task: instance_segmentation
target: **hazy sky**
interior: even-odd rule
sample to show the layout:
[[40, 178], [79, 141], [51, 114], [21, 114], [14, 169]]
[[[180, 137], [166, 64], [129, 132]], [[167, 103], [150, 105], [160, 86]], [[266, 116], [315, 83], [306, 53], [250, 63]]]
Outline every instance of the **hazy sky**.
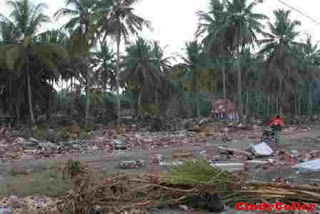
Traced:
[[[136, 6], [136, 13], [151, 21], [154, 31], [152, 32], [144, 30], [142, 33], [143, 38], [158, 40], [162, 46], [168, 46], [165, 50], [166, 54], [183, 53], [183, 48], [186, 41], [193, 40], [198, 20], [195, 13], [200, 10], [207, 11], [209, 0], [141, 0]], [[320, 5], [319, 0], [281, 0], [284, 2], [300, 10], [320, 22], [320, 15], [318, 12]], [[306, 36], [306, 33], [312, 35], [314, 41], [320, 41], [320, 26], [296, 12], [292, 11], [291, 19], [296, 19], [302, 22], [300, 29], [303, 33], [302, 36]], [[289, 9], [277, 0], [264, 0], [264, 2], [255, 8], [257, 12], [263, 13], [273, 20], [273, 10], [280, 8]], [[47, 15], [53, 15], [55, 11], [64, 6], [64, 0], [32, 0], [33, 3], [44, 2], [50, 7], [47, 11]], [[5, 4], [5, 0], [0, 0], [0, 12], [8, 15], [9, 9]], [[52, 24], [45, 25], [45, 29], [53, 27], [54, 28], [61, 26], [62, 22], [58, 22], [54, 19]]]

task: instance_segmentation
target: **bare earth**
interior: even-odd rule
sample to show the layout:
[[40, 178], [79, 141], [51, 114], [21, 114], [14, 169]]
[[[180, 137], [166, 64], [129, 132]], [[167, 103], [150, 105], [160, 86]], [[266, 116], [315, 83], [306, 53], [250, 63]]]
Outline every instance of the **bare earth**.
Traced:
[[[63, 157], [67, 161], [69, 158], [78, 159], [84, 162], [92, 169], [97, 172], [108, 172], [106, 173], [121, 171], [136, 171], [147, 172], [151, 170], [155, 170], [166, 171], [170, 170], [170, 166], [161, 166], [157, 169], [151, 169], [148, 163], [149, 159], [152, 154], [163, 154], [163, 161], [168, 162], [172, 160], [172, 149], [155, 150], [133, 149], [135, 150], [115, 151], [110, 155], [106, 155], [102, 153], [95, 155], [88, 155], [76, 157]], [[11, 182], [12, 177], [12, 173], [24, 173], [43, 172], [49, 169], [53, 165], [58, 163], [63, 160], [36, 160], [38, 161], [8, 162], [0, 162], [0, 180], [2, 184]], [[258, 169], [252, 173], [253, 180], [260, 182], [271, 182], [273, 178], [280, 176], [287, 178], [291, 183], [298, 183], [319, 182], [320, 173], [296, 173], [296, 170], [289, 168], [281, 168], [281, 169], [270, 171], [266, 171], [262, 169]], [[288, 135], [283, 135], [281, 139], [281, 145], [286, 148], [291, 150], [294, 149], [301, 151], [302, 150], [315, 150], [320, 149], [320, 127], [314, 127], [307, 132], [295, 133]], [[258, 139], [239, 138], [241, 139], [234, 139], [225, 143], [211, 139], [207, 139], [205, 150], [214, 151], [220, 146], [241, 149], [246, 149], [254, 142], [258, 142]], [[125, 160], [144, 160], [146, 164], [144, 167], [137, 169], [119, 169], [119, 163]], [[157, 213], [183, 213], [182, 211], [162, 210]], [[242, 213], [234, 210], [229, 210], [224, 213]], [[251, 212], [242, 212], [245, 213], [253, 213]]]

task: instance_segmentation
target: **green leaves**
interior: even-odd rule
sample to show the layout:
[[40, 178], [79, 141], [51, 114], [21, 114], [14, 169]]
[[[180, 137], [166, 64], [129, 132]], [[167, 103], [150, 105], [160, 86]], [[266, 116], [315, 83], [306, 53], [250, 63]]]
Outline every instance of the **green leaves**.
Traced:
[[229, 173], [220, 169], [216, 168], [214, 168], [205, 160], [200, 159], [198, 160], [192, 160], [186, 161], [180, 166], [174, 166], [171, 172], [172, 183], [188, 184], [197, 183], [227, 183], [229, 180]]
[[22, 69], [22, 65], [24, 62], [24, 48], [21, 46], [13, 46], [9, 49], [7, 49], [6, 54], [6, 64], [8, 69], [11, 70], [20, 70]]

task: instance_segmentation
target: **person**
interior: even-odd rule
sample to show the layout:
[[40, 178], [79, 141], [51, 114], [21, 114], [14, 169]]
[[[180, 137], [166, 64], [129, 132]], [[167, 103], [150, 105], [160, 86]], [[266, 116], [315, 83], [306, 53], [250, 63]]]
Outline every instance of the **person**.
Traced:
[[276, 145], [277, 144], [279, 144], [280, 133], [282, 129], [285, 125], [284, 124], [283, 118], [279, 115], [277, 115], [268, 126], [268, 127], [272, 127], [273, 132]]

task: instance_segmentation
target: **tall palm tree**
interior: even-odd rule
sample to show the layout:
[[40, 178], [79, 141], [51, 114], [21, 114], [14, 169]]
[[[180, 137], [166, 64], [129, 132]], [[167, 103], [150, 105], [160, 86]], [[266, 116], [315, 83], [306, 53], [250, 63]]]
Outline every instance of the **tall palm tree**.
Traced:
[[299, 33], [296, 28], [300, 25], [300, 21], [292, 20], [289, 19], [290, 11], [280, 10], [276, 10], [274, 13], [276, 19], [274, 23], [268, 23], [270, 32], [265, 34], [266, 38], [261, 40], [260, 42], [263, 46], [260, 52], [267, 57], [267, 64], [268, 68], [266, 72], [265, 79], [271, 85], [266, 89], [276, 95], [277, 111], [282, 111], [284, 101], [284, 98], [294, 94], [296, 90], [296, 81], [302, 78], [300, 71], [299, 73], [298, 65], [297, 50], [302, 48], [304, 45], [295, 41]]
[[95, 78], [102, 87], [102, 91], [105, 93], [108, 85], [112, 88], [114, 88], [115, 82], [115, 55], [113, 51], [104, 43], [103, 42], [100, 46], [99, 50], [93, 53], [93, 55], [99, 62], [99, 68], [98, 66], [97, 71], [95, 74], [96, 78]]
[[145, 98], [156, 93], [152, 93], [158, 89], [156, 86], [160, 84], [161, 80], [162, 73], [159, 72], [159, 62], [156, 56], [152, 46], [149, 42], [141, 38], [138, 38], [136, 43], [126, 48], [127, 54], [125, 58], [125, 71], [121, 73], [121, 79], [126, 80], [131, 80], [136, 82], [138, 87], [138, 91], [137, 112], [141, 105], [142, 98]]
[[155, 41], [154, 40], [152, 50], [155, 60], [157, 69], [160, 74], [159, 76], [161, 80], [159, 81], [155, 87], [155, 101], [158, 106], [159, 102], [159, 93], [160, 95], [161, 93], [163, 98], [163, 94], [166, 98], [170, 93], [171, 89], [170, 80], [170, 74], [171, 64], [170, 60], [174, 59], [171, 57], [166, 57], [165, 58], [163, 49], [160, 47], [159, 42]]
[[183, 62], [182, 66], [184, 69], [184, 79], [189, 80], [191, 80], [191, 91], [193, 92], [195, 100], [196, 108], [195, 106], [197, 116], [200, 116], [200, 109], [198, 96], [199, 88], [199, 83], [202, 69], [207, 68], [208, 64], [208, 59], [205, 55], [205, 53], [202, 48], [197, 42], [198, 41], [194, 41], [190, 42], [186, 42], [186, 53], [187, 57], [183, 57]]
[[308, 94], [308, 108], [309, 114], [313, 114], [313, 92], [313, 88], [318, 85], [318, 81], [314, 81], [318, 79], [319, 79], [320, 71], [320, 53], [317, 43], [315, 46], [312, 41], [311, 36], [308, 36], [306, 42], [302, 47], [297, 49], [299, 65], [299, 70], [304, 81], [306, 83], [305, 86], [307, 88]]
[[225, 32], [221, 30], [224, 26], [227, 15], [226, 10], [226, 6], [225, 2], [214, 0], [210, 0], [210, 7], [209, 12], [199, 11], [197, 13], [199, 21], [198, 28], [196, 34], [196, 38], [202, 38], [201, 42], [206, 49], [207, 56], [211, 58], [222, 72], [223, 81], [223, 96], [225, 100], [227, 96], [226, 85], [226, 57], [231, 57], [230, 52], [227, 48], [227, 44]]
[[238, 89], [237, 87], [238, 95], [239, 113], [241, 118], [243, 113], [242, 96], [242, 91], [241, 70], [240, 63], [241, 59], [240, 57], [241, 49], [247, 45], [253, 45], [257, 40], [256, 33], [263, 33], [264, 26], [260, 21], [268, 18], [265, 15], [257, 13], [253, 13], [253, 10], [256, 5], [255, 1], [251, 3], [247, 0], [232, 0], [232, 2], [227, 1], [227, 12], [225, 20], [225, 24], [222, 26], [221, 31], [225, 33], [228, 46], [234, 52], [237, 57], [237, 67], [238, 71], [237, 73]]
[[64, 26], [64, 28], [69, 29], [72, 33], [72, 40], [77, 43], [81, 47], [81, 51], [80, 49], [74, 45], [71, 45], [78, 50], [72, 52], [75, 57], [80, 57], [84, 58], [86, 69], [85, 81], [86, 89], [86, 125], [88, 125], [90, 104], [90, 98], [89, 94], [91, 81], [90, 80], [91, 73], [89, 68], [89, 64], [90, 50], [95, 44], [97, 36], [97, 28], [94, 26], [96, 18], [96, 1], [92, 0], [67, 0], [66, 3], [67, 6], [73, 6], [73, 9], [67, 8], [62, 8], [57, 11], [54, 15], [56, 18], [60, 18], [62, 16], [73, 16]]
[[120, 123], [120, 116], [121, 118], [120, 111], [120, 83], [119, 79], [120, 69], [120, 46], [122, 37], [126, 43], [130, 34], [137, 34], [138, 31], [141, 31], [144, 26], [150, 29], [150, 22], [135, 14], [134, 14], [133, 10], [134, 10], [133, 6], [138, 0], [113, 0], [113, 4], [110, 11], [104, 13], [103, 24], [103, 30], [109, 34], [115, 37], [117, 46], [116, 53], [117, 57], [116, 66], [116, 77], [117, 99], [117, 125], [121, 124]]
[[[1, 47], [1, 51], [6, 52], [6, 64], [9, 69], [19, 71], [25, 70], [26, 80], [27, 84], [29, 112], [31, 125], [35, 124], [35, 119], [33, 109], [33, 105], [31, 85], [30, 57], [32, 55], [40, 59], [45, 63], [46, 67], [53, 71], [57, 76], [58, 74], [55, 62], [52, 56], [57, 56], [66, 55], [64, 49], [58, 46], [49, 45], [41, 45], [37, 44], [34, 38], [35, 37], [40, 26], [49, 21], [49, 17], [43, 14], [43, 9], [46, 8], [46, 4], [41, 3], [35, 6], [31, 4], [29, 0], [18, 0], [14, 1], [7, 1], [7, 4], [13, 8], [9, 18], [1, 15], [2, 20], [14, 26], [15, 36], [18, 41], [18, 45], [6, 45]], [[17, 73], [20, 75], [21, 71]]]

